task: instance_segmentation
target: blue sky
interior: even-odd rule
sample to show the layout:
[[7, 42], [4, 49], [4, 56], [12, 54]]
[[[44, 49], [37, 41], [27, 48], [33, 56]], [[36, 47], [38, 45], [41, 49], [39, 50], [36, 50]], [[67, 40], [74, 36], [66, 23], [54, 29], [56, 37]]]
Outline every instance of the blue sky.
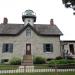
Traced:
[[66, 9], [62, 3], [62, 0], [0, 0], [0, 23], [1, 23], [3, 22], [3, 18], [6, 17], [8, 18], [8, 23], [23, 23], [21, 16], [22, 18], [22, 12], [23, 12], [28, 9], [29, 9], [33, 10], [36, 14], [37, 17], [36, 22], [36, 23], [41, 24], [48, 24], [50, 23], [50, 19], [52, 18], [54, 19], [54, 23], [58, 26], [63, 33], [64, 34], [61, 38], [61, 40], [75, 40], [75, 33], [74, 35], [75, 29], [75, 16], [73, 14], [73, 10], [71, 9]]

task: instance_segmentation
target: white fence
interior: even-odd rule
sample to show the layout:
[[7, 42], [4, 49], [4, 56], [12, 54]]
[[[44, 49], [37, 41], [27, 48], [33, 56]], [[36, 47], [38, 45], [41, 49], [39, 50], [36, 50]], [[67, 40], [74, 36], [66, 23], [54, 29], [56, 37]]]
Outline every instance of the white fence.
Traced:
[[8, 74], [13, 73], [25, 73], [38, 72], [75, 72], [75, 69], [74, 68], [72, 69], [67, 68], [69, 69], [59, 69], [50, 67], [50, 68], [37, 69], [31, 66], [21, 66], [15, 70], [11, 69], [13, 70], [0, 70], [0, 74], [3, 74], [10, 73]]

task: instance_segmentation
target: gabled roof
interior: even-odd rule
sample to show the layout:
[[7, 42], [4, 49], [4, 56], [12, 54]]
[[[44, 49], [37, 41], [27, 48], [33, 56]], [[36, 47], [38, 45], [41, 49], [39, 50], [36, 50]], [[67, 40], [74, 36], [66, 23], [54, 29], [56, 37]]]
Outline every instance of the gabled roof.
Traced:
[[30, 29], [33, 29], [34, 32], [39, 35], [49, 36], [52, 35], [62, 35], [62, 33], [56, 25], [52, 25], [42, 24], [35, 24], [32, 26], [28, 24], [29, 25], [24, 26], [24, 24], [0, 24], [0, 36], [16, 36], [21, 34], [28, 26], [32, 28]]
[[44, 24], [38, 24], [34, 25], [34, 26], [37, 32], [38, 30], [39, 34], [46, 35], [62, 35], [62, 33], [56, 25], [52, 25]]
[[0, 24], [0, 35], [5, 35], [3, 36], [11, 35], [15, 35], [20, 31], [23, 29], [24, 25], [22, 24]]

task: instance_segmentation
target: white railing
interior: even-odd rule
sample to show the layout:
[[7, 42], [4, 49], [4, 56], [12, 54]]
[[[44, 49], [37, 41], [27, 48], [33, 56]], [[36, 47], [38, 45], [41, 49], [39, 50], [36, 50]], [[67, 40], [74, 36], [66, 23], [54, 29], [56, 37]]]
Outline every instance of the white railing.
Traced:
[[14, 73], [25, 73], [38, 72], [75, 72], [75, 69], [73, 68], [60, 69], [56, 68], [57, 67], [44, 68], [38, 68], [37, 70], [37, 66], [35, 69], [33, 66], [20, 66], [20, 67], [14, 70], [15, 69], [7, 70], [0, 70], [0, 74], [5, 74], [9, 73], [7, 74]]

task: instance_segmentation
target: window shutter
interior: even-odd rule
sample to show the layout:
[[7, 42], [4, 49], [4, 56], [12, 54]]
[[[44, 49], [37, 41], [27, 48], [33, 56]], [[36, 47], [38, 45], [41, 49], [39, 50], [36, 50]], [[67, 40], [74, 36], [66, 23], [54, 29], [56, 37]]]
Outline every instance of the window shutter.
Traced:
[[2, 52], [5, 52], [6, 50], [6, 44], [3, 44]]
[[13, 52], [13, 44], [9, 44], [9, 52]]
[[50, 44], [50, 52], [53, 52], [53, 44]]
[[46, 44], [43, 44], [43, 51], [46, 52]]

